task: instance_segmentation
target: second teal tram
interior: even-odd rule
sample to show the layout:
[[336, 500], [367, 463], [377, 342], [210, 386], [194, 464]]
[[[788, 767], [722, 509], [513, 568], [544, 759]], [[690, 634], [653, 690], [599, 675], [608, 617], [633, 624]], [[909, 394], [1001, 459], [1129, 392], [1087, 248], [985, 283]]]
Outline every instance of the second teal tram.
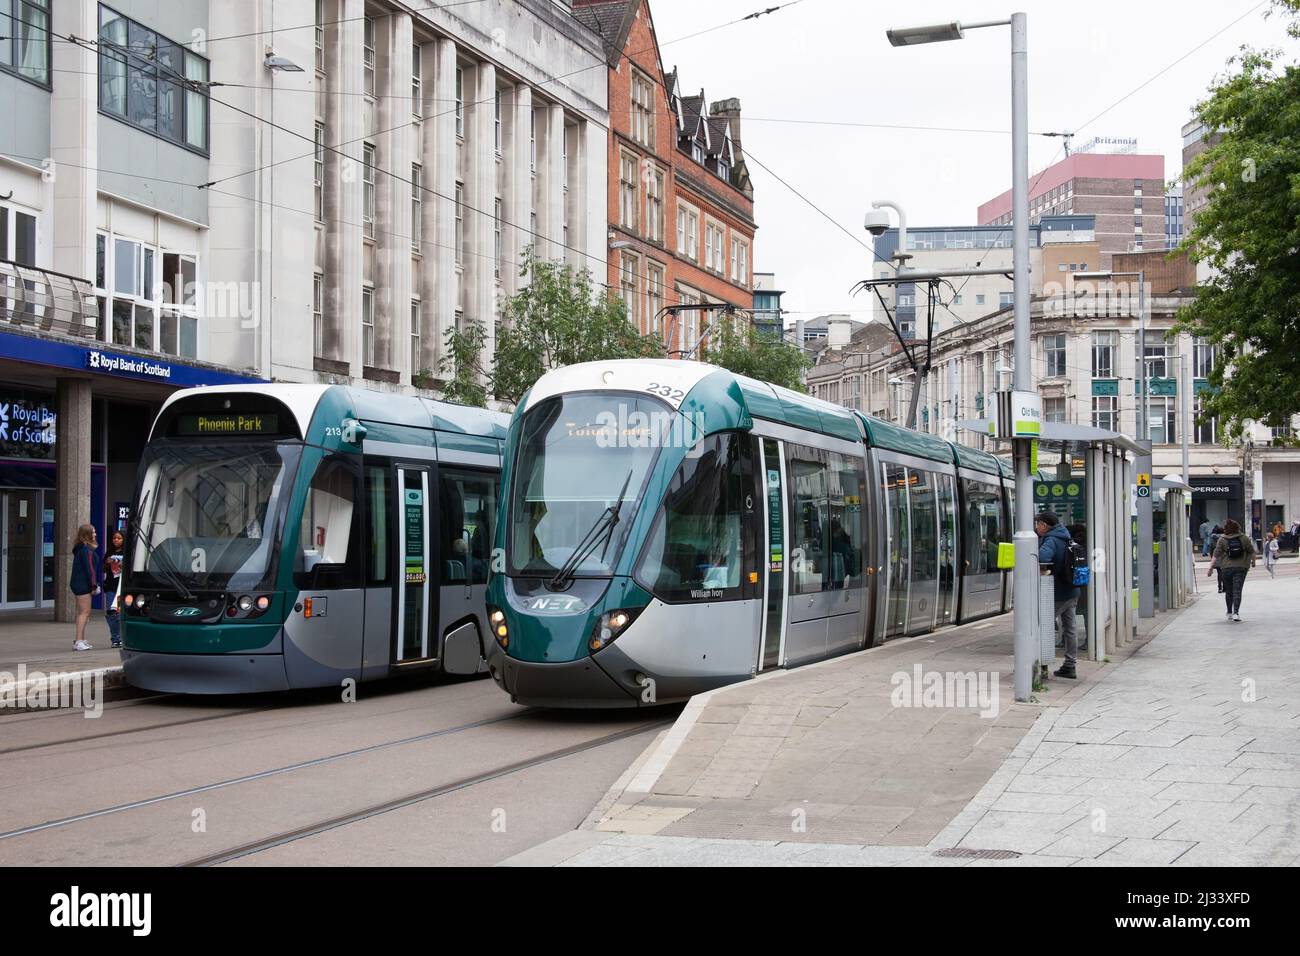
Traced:
[[581, 364], [546, 373], [518, 405], [506, 439], [496, 543], [503, 560], [487, 584], [488, 668], [495, 681], [520, 704], [564, 707], [630, 707], [671, 702], [775, 668], [797, 666], [882, 642], [1004, 612], [1010, 605], [1009, 575], [998, 567], [999, 544], [1011, 541], [1012, 480], [1006, 463], [985, 452], [892, 425], [850, 410], [697, 362], [630, 360]]
[[141, 462], [122, 593], [124, 676], [135, 687], [180, 693], [222, 694], [333, 686], [416, 669], [470, 675], [484, 670], [488, 637], [484, 609], [506, 415], [419, 398], [339, 386], [278, 384], [190, 389], [172, 395], [158, 414]]

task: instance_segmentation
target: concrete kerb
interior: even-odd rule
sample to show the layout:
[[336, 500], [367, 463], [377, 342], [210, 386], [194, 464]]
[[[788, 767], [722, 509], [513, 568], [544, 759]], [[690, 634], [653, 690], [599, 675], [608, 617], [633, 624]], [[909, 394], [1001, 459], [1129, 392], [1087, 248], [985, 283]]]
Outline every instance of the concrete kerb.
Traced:
[[[812, 670], [843, 663], [860, 655], [924, 640], [934, 640], [932, 634], [920, 634], [908, 637], [894, 639], [889, 642], [794, 668], [781, 668], [761, 674], [749, 680], [723, 686], [693, 696], [672, 726], [655, 739], [610, 789], [584, 821], [578, 829], [594, 829], [615, 804], [633, 805], [649, 794], [675, 754], [688, 737], [707, 705], [715, 698], [737, 690], [752, 688], [756, 683], [808, 672]], [[983, 630], [997, 619], [967, 622], [943, 632], [944, 637], [952, 637], [966, 631]]]

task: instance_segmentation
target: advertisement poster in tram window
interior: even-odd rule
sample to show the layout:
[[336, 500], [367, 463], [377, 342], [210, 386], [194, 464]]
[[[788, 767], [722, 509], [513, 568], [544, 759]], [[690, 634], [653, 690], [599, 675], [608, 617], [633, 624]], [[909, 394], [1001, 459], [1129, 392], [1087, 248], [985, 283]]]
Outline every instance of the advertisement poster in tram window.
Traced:
[[780, 475], [779, 470], [769, 469], [767, 473], [769, 529], [770, 559], [769, 570], [773, 573], [780, 573], [783, 569], [783, 538]]
[[423, 490], [407, 488], [405, 492], [405, 554], [404, 558], [405, 574], [405, 582], [409, 584], [423, 584], [425, 579], [424, 518]]

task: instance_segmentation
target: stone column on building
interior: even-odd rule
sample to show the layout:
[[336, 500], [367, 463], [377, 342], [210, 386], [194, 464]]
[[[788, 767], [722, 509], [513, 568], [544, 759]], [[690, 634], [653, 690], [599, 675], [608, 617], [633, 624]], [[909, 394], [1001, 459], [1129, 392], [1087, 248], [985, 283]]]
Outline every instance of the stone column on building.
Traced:
[[[52, 43], [52, 83], [50, 129], [52, 205], [53, 270], [93, 281], [95, 276], [96, 210], [97, 199], [98, 61], [94, 45], [57, 42]], [[98, 4], [83, 2], [52, 4], [52, 30], [61, 36], [98, 37]]]
[[326, 0], [326, 82], [329, 88], [326, 100], [326, 147], [326, 166], [325, 215], [327, 226], [325, 265], [324, 358], [345, 364], [353, 377], [361, 377], [360, 325], [363, 260], [362, 217], [364, 110], [362, 96], [364, 89], [363, 41], [364, 37], [364, 0]]
[[375, 320], [375, 367], [399, 372], [409, 382], [410, 365], [409, 348], [403, 346], [409, 341], [412, 288], [411, 227], [412, 163], [416, 161], [415, 139], [410, 98], [412, 75], [412, 22], [410, 14], [399, 11], [377, 21], [379, 35], [376, 56], [377, 117], [376, 166], [390, 174], [377, 173]]
[[495, 65], [481, 61], [467, 76], [467, 97], [474, 101], [466, 104], [467, 193], [465, 215], [466, 252], [464, 258], [465, 277], [467, 282], [466, 318], [480, 322], [486, 334], [483, 359], [489, 362], [495, 351], [496, 281], [494, 265], [495, 220], [494, 213], [497, 180], [494, 142], [495, 92], [496, 86]]
[[92, 388], [89, 378], [60, 378], [57, 383], [56, 465], [57, 481], [55, 516], [55, 569], [54, 573], [55, 613], [57, 621], [67, 623], [75, 620], [75, 600], [68, 587], [72, 565], [72, 552], [79, 526], [90, 521], [91, 490]]
[[425, 324], [435, 341], [426, 344], [425, 351], [435, 372], [444, 353], [447, 333], [455, 327], [455, 314], [458, 307], [455, 237], [457, 162], [456, 116], [454, 107], [457, 59], [456, 46], [451, 39], [441, 38], [425, 48], [436, 47], [436, 69], [433, 83], [426, 83], [425, 135], [426, 155], [430, 161], [426, 168], [431, 189], [425, 209], [425, 233], [434, 245], [425, 252], [424, 287], [426, 291], [424, 301], [432, 306], [432, 316]]
[[1141, 439], [1137, 432], [1138, 382], [1137, 377], [1138, 363], [1136, 351], [1137, 345], [1137, 334], [1135, 329], [1119, 330], [1115, 374], [1118, 380], [1118, 423], [1117, 430], [1127, 435]]
[[506, 157], [509, 195], [504, 197], [505, 218], [513, 225], [505, 229], [505, 245], [510, 262], [505, 272], [507, 279], [507, 292], [517, 291], [519, 283], [518, 268], [523, 251], [534, 241], [528, 232], [533, 208], [533, 176], [531, 164], [530, 139], [533, 105], [531, 89], [522, 83], [515, 86], [510, 102], [511, 147]]
[[[564, 141], [565, 132], [564, 109], [558, 104], [551, 104], [543, 114], [546, 118], [544, 193], [545, 198], [539, 218], [539, 229], [550, 241], [547, 245], [547, 257], [559, 261], [564, 261], [566, 257], [563, 234], [565, 212], [564, 207], [565, 158]], [[539, 156], [539, 165], [543, 160]]]

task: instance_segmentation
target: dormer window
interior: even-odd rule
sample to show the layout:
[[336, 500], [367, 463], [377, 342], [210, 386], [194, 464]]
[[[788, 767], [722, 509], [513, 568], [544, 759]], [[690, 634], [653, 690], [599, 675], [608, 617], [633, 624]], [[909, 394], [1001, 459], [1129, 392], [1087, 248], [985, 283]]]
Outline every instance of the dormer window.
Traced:
[[718, 174], [720, 178], [727, 182], [730, 182], [730, 166], [723, 157], [719, 157], [718, 168]]
[[702, 144], [696, 139], [692, 144], [692, 155], [696, 162], [703, 164], [705, 163], [705, 152]]

